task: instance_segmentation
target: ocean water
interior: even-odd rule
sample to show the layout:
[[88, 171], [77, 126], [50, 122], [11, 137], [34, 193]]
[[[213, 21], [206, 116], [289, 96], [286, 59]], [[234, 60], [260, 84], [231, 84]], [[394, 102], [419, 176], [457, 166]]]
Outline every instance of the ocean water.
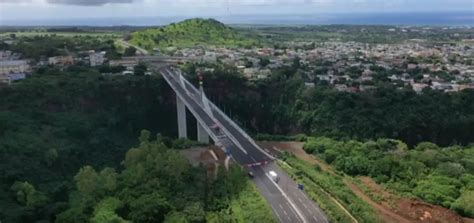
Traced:
[[[462, 12], [419, 12], [391, 13], [321, 13], [298, 15], [284, 14], [286, 15], [230, 15], [214, 16], [212, 17], [227, 24], [251, 24], [274, 25], [295, 25], [299, 24], [318, 25], [341, 24], [356, 25], [419, 25], [442, 26], [474, 26], [474, 11], [464, 11]], [[177, 22], [191, 17], [174, 16], [176, 17], [151, 17], [115, 18], [94, 18], [72, 19], [27, 20], [10, 20], [0, 19], [0, 26], [71, 26], [75, 25], [96, 26], [118, 26], [122, 25], [137, 26], [148, 26], [165, 25], [173, 22]]]

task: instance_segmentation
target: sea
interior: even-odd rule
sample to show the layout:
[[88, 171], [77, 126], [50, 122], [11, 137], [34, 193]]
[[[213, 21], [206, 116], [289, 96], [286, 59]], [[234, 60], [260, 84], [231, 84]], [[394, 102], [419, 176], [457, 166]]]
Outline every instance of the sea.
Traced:
[[[474, 27], [474, 11], [459, 11], [455, 12], [399, 12], [377, 13], [329, 13], [301, 14], [243, 15], [245, 14], [235, 15], [230, 14], [211, 17], [227, 24], [281, 25], [328, 25], [335, 24], [358, 25], [401, 25], [424, 26], [461, 26]], [[178, 22], [191, 17], [179, 16], [133, 17], [96, 18], [64, 19], [10, 20], [0, 18], [0, 26], [156, 26], [165, 25], [174, 22]]]

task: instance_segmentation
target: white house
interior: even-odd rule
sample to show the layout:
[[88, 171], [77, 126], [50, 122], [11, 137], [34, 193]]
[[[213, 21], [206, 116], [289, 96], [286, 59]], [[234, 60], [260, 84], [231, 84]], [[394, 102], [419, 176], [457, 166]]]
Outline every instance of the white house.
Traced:
[[105, 60], [105, 52], [95, 53], [96, 52], [89, 54], [90, 66], [99, 66], [103, 64]]
[[27, 61], [25, 60], [7, 60], [3, 61], [0, 61], [0, 75], [2, 75], [14, 73], [26, 73], [30, 72], [30, 67]]

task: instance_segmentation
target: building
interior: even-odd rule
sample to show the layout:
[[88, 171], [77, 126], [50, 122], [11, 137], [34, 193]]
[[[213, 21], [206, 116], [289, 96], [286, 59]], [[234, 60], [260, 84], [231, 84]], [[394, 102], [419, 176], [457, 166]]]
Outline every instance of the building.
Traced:
[[68, 55], [69, 56], [62, 56], [50, 57], [48, 60], [49, 65], [70, 65], [74, 64], [74, 58], [72, 56]]
[[0, 61], [9, 60], [12, 56], [12, 52], [10, 51], [0, 51]]
[[10, 84], [14, 81], [21, 80], [26, 78], [26, 74], [24, 73], [13, 73], [9, 74], [1, 74], [0, 77], [0, 84]]
[[67, 56], [62, 56], [50, 57], [48, 60], [49, 65], [70, 65], [74, 64], [74, 58], [71, 58], [73, 57], [69, 55]]
[[99, 66], [103, 64], [105, 60], [105, 52], [95, 53], [96, 52], [91, 52], [89, 55], [90, 66], [94, 67], [95, 66]]
[[31, 69], [27, 61], [25, 60], [6, 60], [4, 61], [0, 61], [0, 75], [3, 75], [15, 73], [26, 73], [30, 72], [30, 68]]

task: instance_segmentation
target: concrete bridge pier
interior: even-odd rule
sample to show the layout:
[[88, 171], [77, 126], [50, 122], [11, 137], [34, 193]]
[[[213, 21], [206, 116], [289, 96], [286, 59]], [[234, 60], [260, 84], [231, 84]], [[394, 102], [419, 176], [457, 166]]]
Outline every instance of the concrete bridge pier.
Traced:
[[197, 132], [198, 140], [200, 143], [209, 144], [210, 139], [209, 135], [199, 122], [197, 124]]
[[176, 95], [177, 105], [177, 115], [179, 138], [187, 138], [187, 126], [186, 111], [186, 107], [183, 101], [177, 96]]

